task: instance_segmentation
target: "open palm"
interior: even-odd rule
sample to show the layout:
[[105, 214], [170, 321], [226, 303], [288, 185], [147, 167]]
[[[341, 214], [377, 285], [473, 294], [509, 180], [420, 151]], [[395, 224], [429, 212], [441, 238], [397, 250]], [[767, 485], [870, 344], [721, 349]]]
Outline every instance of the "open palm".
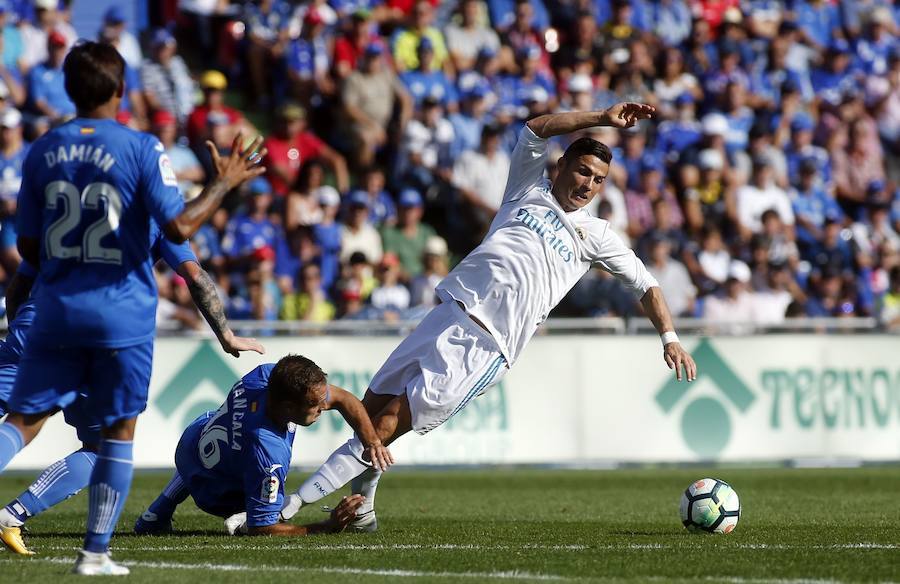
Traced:
[[610, 107], [606, 111], [607, 124], [614, 127], [621, 128], [630, 128], [639, 120], [652, 118], [655, 113], [655, 108], [649, 105], [633, 102], [621, 102]]

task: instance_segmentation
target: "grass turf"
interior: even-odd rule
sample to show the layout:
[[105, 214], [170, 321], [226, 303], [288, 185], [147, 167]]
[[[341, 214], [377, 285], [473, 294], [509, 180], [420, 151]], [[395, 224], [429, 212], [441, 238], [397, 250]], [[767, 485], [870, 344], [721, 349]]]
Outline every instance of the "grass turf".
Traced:
[[[202, 514], [189, 499], [176, 513], [176, 535], [165, 537], [134, 537], [128, 533], [135, 517], [158, 493], [168, 478], [168, 473], [138, 473], [114, 543], [115, 558], [132, 566], [132, 582], [195, 582], [206, 577], [216, 582], [413, 582], [539, 581], [646, 581], [650, 580], [755, 582], [846, 581], [900, 581], [900, 466], [841, 470], [727, 469], [580, 471], [518, 470], [439, 471], [393, 471], [384, 478], [378, 496], [380, 532], [306, 538], [231, 538], [221, 534], [221, 520]], [[38, 581], [67, 573], [81, 538], [87, 502], [84, 493], [29, 522], [29, 543], [40, 555], [25, 559], [0, 551], [2, 582]], [[735, 532], [727, 536], [691, 535], [680, 526], [678, 515], [679, 494], [694, 479], [712, 475], [731, 482], [741, 497], [744, 514]], [[31, 475], [9, 474], [0, 478], [0, 500], [7, 500], [29, 484]], [[299, 514], [302, 521], [316, 521], [324, 516], [315, 508]], [[291, 489], [300, 477], [293, 474]]]

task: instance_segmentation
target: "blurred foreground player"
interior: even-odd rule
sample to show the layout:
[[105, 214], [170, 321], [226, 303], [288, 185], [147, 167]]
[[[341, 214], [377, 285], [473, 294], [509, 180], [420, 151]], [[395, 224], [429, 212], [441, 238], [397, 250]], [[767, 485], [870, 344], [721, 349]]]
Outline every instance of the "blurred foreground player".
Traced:
[[[501, 205], [483, 242], [456, 266], [436, 288], [442, 303], [433, 309], [391, 355], [372, 380], [363, 401], [382, 442], [388, 444], [411, 430], [423, 435], [442, 424], [501, 379], [550, 312], [587, 271], [596, 265], [608, 271], [639, 295], [642, 307], [662, 337], [664, 360], [681, 381], [683, 368], [687, 380], [694, 380], [697, 367], [678, 339], [659, 285], [643, 264], [612, 230], [607, 221], [592, 216], [585, 208], [598, 194], [609, 171], [612, 155], [609, 147], [586, 136], [575, 140], [558, 161], [559, 175], [552, 184], [543, 177], [548, 155], [548, 138], [598, 126], [628, 128], [654, 114], [652, 106], [623, 102], [603, 111], [548, 114], [527, 121], [512, 155], [509, 176]], [[289, 519], [305, 505], [327, 496], [353, 479], [352, 492], [367, 497], [351, 527], [365, 532], [377, 529], [373, 499], [381, 472], [366, 460], [362, 443], [355, 437], [337, 450], [290, 498], [281, 516]], [[230, 532], [242, 527], [240, 515], [225, 521]]]
[[145, 409], [151, 369], [157, 293], [150, 252], [151, 217], [171, 241], [184, 242], [213, 214], [228, 191], [265, 171], [259, 166], [261, 137], [244, 150], [238, 134], [231, 155], [224, 159], [208, 144], [218, 174], [195, 200], [185, 204], [165, 149], [155, 137], [130, 130], [114, 121], [124, 92], [124, 60], [112, 46], [88, 41], [74, 47], [64, 61], [65, 88], [79, 116], [47, 133], [33, 144], [23, 166], [23, 179], [18, 198], [17, 244], [21, 257], [37, 269], [36, 312], [9, 403], [10, 414], [0, 428], [0, 470], [35, 437], [49, 416], [72, 403], [84, 387], [88, 412], [101, 423], [101, 438], [91, 480], [86, 536], [73, 571], [83, 575], [127, 575], [128, 569], [113, 563], [108, 554], [109, 540], [129, 491], [132, 477], [132, 443], [137, 416]]
[[288, 355], [276, 363], [260, 365], [237, 382], [220, 408], [201, 415], [184, 431], [175, 453], [176, 473], [162, 493], [136, 521], [135, 532], [139, 534], [154, 534], [171, 532], [174, 509], [190, 495], [201, 510], [221, 518], [246, 509], [249, 535], [272, 535], [295, 536], [342, 531], [353, 519], [364, 498], [360, 495], [344, 498], [326, 521], [300, 526], [279, 522], [284, 499], [284, 484], [290, 465], [296, 425], [308, 426], [316, 422], [324, 410], [336, 409], [359, 435], [364, 449], [378, 468], [385, 469], [393, 463], [390, 452], [381, 443], [361, 402], [349, 392], [328, 384], [325, 373], [310, 359], [297, 355]]
[[[100, 441], [100, 424], [92, 419], [85, 406], [86, 396], [81, 392], [77, 399], [63, 410], [65, 421], [75, 429], [83, 447], [46, 468], [30, 486], [0, 511], [0, 541], [13, 552], [23, 555], [32, 555], [22, 538], [21, 528], [27, 521], [76, 494], [88, 485], [96, 459], [97, 448]], [[162, 259], [180, 276], [184, 279], [193, 300], [215, 333], [224, 351], [236, 357], [243, 351], [251, 350], [263, 354], [265, 349], [254, 339], [236, 336], [228, 325], [221, 300], [210, 276], [201, 268], [189, 242], [176, 244], [166, 239], [155, 223], [151, 232], [151, 252], [154, 262]], [[7, 401], [10, 397], [21, 357], [26, 343], [26, 334], [34, 319], [34, 300], [30, 297], [27, 302], [16, 310], [16, 316], [9, 325], [9, 335], [0, 342], [0, 416], [5, 415]], [[21, 278], [33, 279], [36, 274], [28, 264], [23, 261], [14, 277], [13, 288], [21, 285]], [[32, 287], [32, 296], [38, 292]]]

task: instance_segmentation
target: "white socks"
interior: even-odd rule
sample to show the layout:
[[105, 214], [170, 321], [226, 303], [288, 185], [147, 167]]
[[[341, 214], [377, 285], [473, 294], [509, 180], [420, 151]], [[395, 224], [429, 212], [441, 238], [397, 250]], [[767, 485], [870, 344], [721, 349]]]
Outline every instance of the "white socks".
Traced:
[[364, 446], [355, 434], [350, 440], [333, 452], [326, 462], [305, 481], [294, 494], [288, 497], [281, 514], [284, 519], [290, 519], [298, 512], [303, 505], [312, 503], [335, 492], [367, 469], [371, 468], [371, 464], [362, 460]]
[[356, 513], [358, 517], [373, 510], [376, 490], [383, 471], [377, 470], [373, 467], [368, 467], [363, 473], [352, 480], [351, 485], [351, 490], [352, 494], [360, 494], [364, 496], [365, 500]]

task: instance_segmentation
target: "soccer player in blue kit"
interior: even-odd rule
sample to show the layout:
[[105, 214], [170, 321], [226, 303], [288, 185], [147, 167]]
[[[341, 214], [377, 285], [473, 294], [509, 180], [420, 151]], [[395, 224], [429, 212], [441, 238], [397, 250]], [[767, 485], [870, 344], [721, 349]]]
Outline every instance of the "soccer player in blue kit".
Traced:
[[[75, 428], [83, 447], [51, 465], [24, 491], [4, 508], [0, 509], [0, 539], [14, 554], [31, 555], [22, 538], [21, 528], [26, 521], [74, 495], [88, 485], [91, 472], [96, 460], [96, 451], [100, 438], [100, 425], [94, 422], [84, 406], [85, 400], [83, 394], [63, 411], [67, 423]], [[201, 268], [189, 242], [175, 244], [167, 240], [154, 222], [151, 233], [151, 253], [155, 261], [162, 259], [185, 280], [193, 300], [212, 328], [224, 351], [238, 357], [241, 351], [252, 350], [262, 354], [265, 350], [256, 340], [236, 336], [228, 325], [223, 306], [211, 277]], [[26, 343], [26, 334], [34, 318], [34, 301], [30, 299], [17, 309], [6, 339], [0, 342], [0, 418], [6, 413], [6, 403], [10, 396], [21, 356]], [[33, 280], [37, 272], [24, 261], [14, 277], [13, 288]]]
[[163, 145], [153, 136], [128, 129], [114, 121], [124, 92], [124, 61], [113, 46], [86, 41], [73, 47], [64, 61], [65, 88], [77, 109], [77, 117], [45, 134], [33, 144], [26, 159], [18, 201], [17, 244], [21, 257], [37, 269], [36, 311], [9, 403], [10, 414], [0, 428], [0, 471], [35, 436], [50, 415], [71, 404], [84, 388], [88, 412], [101, 424], [101, 440], [91, 477], [87, 534], [72, 571], [84, 575], [126, 575], [129, 570], [112, 562], [108, 552], [110, 538], [129, 491], [132, 477], [132, 444], [137, 417], [146, 407], [151, 369], [157, 294], [150, 253], [150, 225], [153, 218], [170, 241], [184, 242], [213, 214], [228, 191], [266, 171], [258, 162], [266, 155], [259, 137], [244, 149], [241, 135], [235, 137], [231, 154], [222, 158], [212, 144], [208, 144], [217, 174], [198, 197], [185, 204]]
[[296, 425], [309, 426], [317, 420], [323, 410], [335, 409], [355, 430], [374, 466], [384, 470], [394, 462], [390, 453], [380, 441], [362, 403], [350, 393], [327, 383], [326, 374], [310, 359], [297, 355], [287, 355], [277, 362], [258, 366], [236, 383], [220, 408], [201, 415], [184, 431], [175, 453], [176, 473], [165, 489], [135, 523], [135, 532], [139, 534], [168, 533], [172, 528], [172, 516], [176, 507], [190, 495], [201, 510], [223, 518], [246, 510], [249, 535], [280, 535], [291, 536], [340, 531], [356, 518], [356, 510], [363, 502], [363, 496], [345, 497], [326, 521], [302, 526], [281, 522], [285, 480], [290, 464]]

